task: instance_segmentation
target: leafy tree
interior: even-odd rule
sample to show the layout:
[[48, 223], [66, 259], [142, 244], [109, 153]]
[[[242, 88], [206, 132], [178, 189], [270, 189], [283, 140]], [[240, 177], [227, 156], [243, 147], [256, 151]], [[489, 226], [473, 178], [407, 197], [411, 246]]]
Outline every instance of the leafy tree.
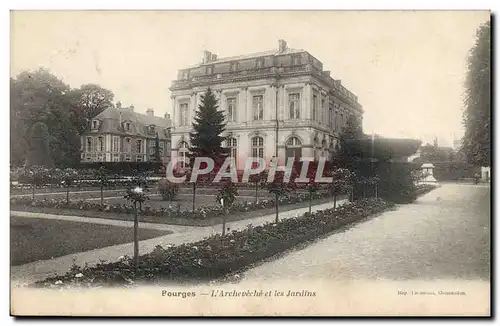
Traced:
[[29, 139], [29, 149], [27, 161], [27, 166], [37, 165], [42, 166], [49, 167], [53, 166], [52, 159], [50, 156], [50, 150], [49, 146], [50, 140], [50, 136], [48, 131], [48, 127], [42, 122], [37, 122], [32, 125], [30, 130]]
[[79, 129], [79, 133], [83, 133], [87, 128], [94, 117], [106, 109], [114, 106], [113, 104], [114, 96], [113, 92], [95, 84], [84, 84], [79, 88], [73, 89], [69, 95], [71, 98], [73, 104], [72, 111], [73, 118]]
[[491, 42], [490, 22], [488, 21], [479, 27], [476, 34], [477, 38], [474, 46], [470, 51], [468, 59], [468, 71], [465, 83], [465, 99], [464, 124], [466, 129], [463, 141], [463, 148], [469, 162], [476, 165], [485, 166], [491, 165], [491, 94], [491, 78], [490, 74]]
[[[58, 136], [58, 131], [69, 128], [67, 109], [65, 101], [65, 95], [69, 90], [69, 86], [45, 69], [39, 69], [35, 71], [24, 71], [14, 78], [10, 78], [10, 129], [11, 163], [14, 165], [21, 165], [25, 164], [30, 148], [30, 132], [35, 123], [40, 122], [49, 127], [50, 132], [49, 143], [51, 149], [47, 151], [52, 156], [54, 150], [60, 142], [65, 142], [68, 138]], [[53, 158], [54, 163], [59, 163]]]

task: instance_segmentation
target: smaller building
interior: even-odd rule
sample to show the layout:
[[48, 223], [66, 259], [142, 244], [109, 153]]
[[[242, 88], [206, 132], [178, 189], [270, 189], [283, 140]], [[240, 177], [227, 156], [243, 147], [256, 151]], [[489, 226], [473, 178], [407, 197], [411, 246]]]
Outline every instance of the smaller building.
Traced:
[[162, 117], [155, 116], [153, 109], [148, 109], [146, 114], [139, 113], [135, 112], [133, 106], [127, 107], [121, 107], [121, 103], [117, 103], [117, 107], [109, 108], [100, 113], [91, 120], [88, 131], [81, 136], [81, 162], [140, 162], [153, 161], [156, 141], [158, 137], [162, 162], [167, 164], [170, 160], [171, 150], [171, 143], [170, 130], [171, 124], [170, 115], [166, 114]]

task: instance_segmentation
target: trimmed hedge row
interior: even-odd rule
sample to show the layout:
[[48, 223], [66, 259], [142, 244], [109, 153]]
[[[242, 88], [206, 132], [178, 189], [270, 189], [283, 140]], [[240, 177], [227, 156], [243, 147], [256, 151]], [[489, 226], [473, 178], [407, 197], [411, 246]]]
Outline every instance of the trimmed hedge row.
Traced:
[[301, 243], [316, 239], [333, 231], [344, 225], [357, 221], [390, 208], [393, 204], [380, 199], [366, 199], [334, 209], [328, 209], [311, 214], [307, 213], [299, 217], [286, 219], [278, 223], [268, 223], [264, 225], [255, 227], [250, 226], [243, 230], [232, 232], [223, 237], [218, 234], [197, 242], [164, 248], [157, 246], [151, 253], [141, 256], [137, 270], [133, 265], [133, 260], [127, 256], [121, 257], [120, 261], [112, 263], [102, 263], [92, 267], [79, 267], [75, 266], [65, 275], [50, 278], [34, 283], [35, 287], [49, 288], [72, 287], [90, 287], [116, 285], [123, 286], [131, 285], [135, 283], [157, 283], [164, 280], [209, 280], [223, 277], [262, 260], [283, 252]]

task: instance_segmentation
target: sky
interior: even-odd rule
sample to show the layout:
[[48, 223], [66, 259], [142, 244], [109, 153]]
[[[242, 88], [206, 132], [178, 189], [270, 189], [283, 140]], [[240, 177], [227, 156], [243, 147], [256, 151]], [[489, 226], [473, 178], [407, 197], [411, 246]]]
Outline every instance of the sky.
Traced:
[[323, 63], [324, 70], [330, 70], [333, 78], [342, 80], [343, 85], [356, 94], [364, 110], [363, 127], [365, 133], [373, 132], [383, 136], [421, 139], [425, 144], [437, 137], [441, 146], [451, 146], [454, 139], [462, 136], [463, 85], [467, 70], [467, 58], [470, 48], [474, 45], [476, 29], [491, 18], [487, 11], [236, 11], [59, 11], [18, 12], [11, 13], [11, 76], [14, 77], [24, 70], [34, 70], [42, 66], [74, 88], [87, 83], [95, 83], [114, 92], [116, 100], [125, 105], [134, 105], [137, 112], [146, 112], [147, 108], [153, 108], [159, 117], [171, 112], [170, 85], [176, 79], [178, 70], [200, 62], [204, 49], [217, 54], [219, 58], [277, 49], [279, 39], [284, 39], [290, 48], [305, 49]]

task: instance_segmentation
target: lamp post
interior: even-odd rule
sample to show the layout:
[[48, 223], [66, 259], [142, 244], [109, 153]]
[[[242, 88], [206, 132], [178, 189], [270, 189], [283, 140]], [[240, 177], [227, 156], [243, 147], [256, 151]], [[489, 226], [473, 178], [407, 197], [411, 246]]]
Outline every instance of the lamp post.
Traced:
[[143, 187], [137, 186], [135, 188], [127, 190], [127, 194], [125, 198], [132, 201], [134, 206], [134, 259], [135, 267], [138, 268], [139, 254], [139, 250], [138, 231], [139, 227], [138, 220], [138, 204], [142, 204], [148, 198], [144, 191]]

